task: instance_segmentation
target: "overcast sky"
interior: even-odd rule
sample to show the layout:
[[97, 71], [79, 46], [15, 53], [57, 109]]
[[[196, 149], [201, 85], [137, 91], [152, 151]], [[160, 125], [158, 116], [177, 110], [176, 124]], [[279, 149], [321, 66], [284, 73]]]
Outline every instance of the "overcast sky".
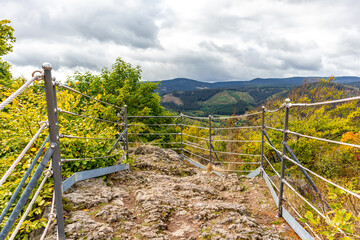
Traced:
[[258, 77], [325, 76], [360, 75], [360, 1], [356, 0], [192, 0], [125, 0], [120, 1], [102, 0], [91, 1], [87, 0], [1, 0], [0, 19], [11, 19], [17, 40], [14, 46], [14, 51], [3, 58], [13, 65], [12, 71], [15, 76], [22, 75], [29, 77], [32, 71], [39, 68], [45, 60], [53, 65], [57, 78], [63, 79], [77, 71], [86, 71], [99, 72], [102, 67], [110, 67], [118, 56], [135, 66], [139, 65], [143, 69], [142, 80], [160, 80], [183, 77], [206, 81], [247, 80]]

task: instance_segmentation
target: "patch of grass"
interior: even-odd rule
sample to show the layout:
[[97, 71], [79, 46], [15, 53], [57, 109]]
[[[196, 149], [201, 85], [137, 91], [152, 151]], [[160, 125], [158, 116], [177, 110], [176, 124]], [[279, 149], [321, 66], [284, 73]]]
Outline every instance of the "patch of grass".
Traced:
[[275, 220], [277, 221], [272, 222], [272, 224], [277, 225], [281, 224], [284, 222], [280, 220]]

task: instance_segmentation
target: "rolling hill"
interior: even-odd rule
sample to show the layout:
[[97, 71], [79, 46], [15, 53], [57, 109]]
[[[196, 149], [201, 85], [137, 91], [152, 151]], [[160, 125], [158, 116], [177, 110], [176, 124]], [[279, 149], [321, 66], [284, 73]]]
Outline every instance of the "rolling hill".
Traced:
[[[167, 80], [159, 81], [159, 89], [158, 91], [160, 94], [169, 93], [176, 91], [192, 91], [206, 89], [228, 88], [251, 87], [267, 87], [272, 86], [285, 87], [301, 85], [305, 81], [309, 81], [319, 79], [325, 77], [292, 77], [288, 78], [256, 78], [249, 81], [235, 81], [217, 82], [211, 83], [207, 82], [203, 82], [191, 79], [183, 78], [178, 78]], [[346, 84], [356, 82], [360, 82], [360, 78], [353, 76], [341, 76], [336, 78], [335, 83], [341, 83]]]

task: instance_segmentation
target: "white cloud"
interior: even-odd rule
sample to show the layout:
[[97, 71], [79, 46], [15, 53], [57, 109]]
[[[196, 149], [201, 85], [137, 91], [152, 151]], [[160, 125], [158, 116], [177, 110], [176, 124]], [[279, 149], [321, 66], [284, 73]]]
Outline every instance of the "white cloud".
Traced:
[[15, 75], [23, 74], [34, 66], [40, 67], [43, 61], [51, 62], [58, 77], [63, 78], [76, 70], [83, 71], [89, 70], [99, 72], [102, 67], [110, 67], [117, 57], [122, 57], [126, 62], [143, 67], [143, 80], [159, 80], [180, 77], [193, 78], [206, 81], [245, 80], [257, 77], [275, 77], [327, 75], [359, 75], [360, 64], [359, 57], [360, 24], [357, 20], [360, 13], [360, 2], [355, 0], [336, 1], [332, 0], [303, 1], [287, 0], [226, 0], [222, 1], [210, 0], [155, 1], [137, 0], [114, 1], [110, 0], [96, 1], [83, 0], [79, 1], [42, 1], [38, 0], [24, 1], [3, 0], [0, 11], [1, 17], [12, 20], [17, 40], [14, 46], [14, 52], [4, 58], [13, 64], [13, 71]]

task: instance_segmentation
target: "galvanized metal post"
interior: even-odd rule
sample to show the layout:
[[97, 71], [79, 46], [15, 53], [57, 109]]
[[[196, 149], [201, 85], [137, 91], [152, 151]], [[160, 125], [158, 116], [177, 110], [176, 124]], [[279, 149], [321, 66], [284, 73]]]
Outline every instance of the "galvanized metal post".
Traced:
[[[118, 138], [121, 134], [121, 126], [120, 121], [121, 117], [121, 113], [117, 113], [117, 121], [118, 133], [118, 137], [115, 138]], [[122, 155], [120, 156], [119, 157], [119, 162], [123, 163], [122, 162], [123, 158], [122, 160], [123, 155]], [[121, 149], [121, 145], [120, 143], [118, 147], [119, 149], [120, 151]]]
[[263, 167], [264, 159], [264, 138], [265, 122], [265, 106], [262, 106], [262, 125], [261, 132], [262, 130], [261, 139], [261, 176], [263, 176], [264, 166]]
[[50, 141], [56, 143], [56, 145], [52, 157], [52, 163], [54, 184], [55, 198], [56, 211], [57, 223], [57, 229], [58, 239], [62, 240], [65, 239], [65, 233], [63, 212], [62, 193], [62, 185], [61, 160], [60, 152], [59, 135], [59, 130], [57, 109], [56, 90], [56, 85], [52, 78], [51, 73], [52, 67], [50, 63], [43, 63], [42, 67], [44, 71], [44, 78], [46, 97], [48, 117]]
[[181, 156], [182, 160], [184, 160], [183, 149], [183, 115], [184, 114], [180, 113], [180, 117], [181, 133]]
[[288, 97], [285, 101], [285, 109], [284, 126], [283, 139], [282, 143], [283, 147], [282, 149], [281, 164], [281, 171], [280, 184], [279, 195], [278, 212], [278, 216], [281, 217], [282, 217], [282, 208], [283, 208], [282, 204], [284, 187], [285, 164], [285, 159], [284, 157], [286, 153], [287, 132], [288, 130], [289, 111], [290, 105], [290, 100]]
[[127, 110], [127, 105], [124, 105], [124, 129], [126, 130], [125, 137], [125, 143], [126, 157], [127, 161], [129, 158], [129, 154], [128, 137], [128, 127]]
[[212, 147], [211, 149], [212, 143], [212, 138], [211, 134], [212, 128], [212, 117], [213, 116], [209, 115], [209, 160], [211, 164], [212, 162]]

